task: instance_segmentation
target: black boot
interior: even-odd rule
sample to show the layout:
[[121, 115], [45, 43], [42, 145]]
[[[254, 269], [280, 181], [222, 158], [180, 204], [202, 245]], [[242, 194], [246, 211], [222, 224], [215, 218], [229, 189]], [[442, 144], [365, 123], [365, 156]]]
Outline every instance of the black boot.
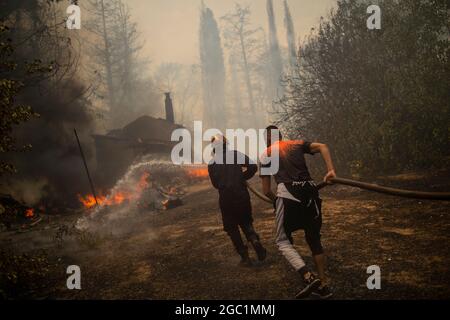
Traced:
[[247, 225], [241, 225], [241, 227], [246, 236], [247, 240], [251, 243], [257, 255], [259, 261], [262, 261], [266, 259], [267, 253], [266, 249], [261, 244], [259, 236], [255, 231], [252, 224], [251, 223]]
[[259, 240], [255, 240], [251, 241], [253, 247], [257, 255], [259, 261], [264, 261], [267, 255], [267, 251], [263, 246]]
[[244, 247], [238, 251], [238, 252], [241, 257], [241, 259], [240, 264], [244, 266], [252, 266], [252, 262], [249, 256], [248, 252], [248, 248], [246, 246]]

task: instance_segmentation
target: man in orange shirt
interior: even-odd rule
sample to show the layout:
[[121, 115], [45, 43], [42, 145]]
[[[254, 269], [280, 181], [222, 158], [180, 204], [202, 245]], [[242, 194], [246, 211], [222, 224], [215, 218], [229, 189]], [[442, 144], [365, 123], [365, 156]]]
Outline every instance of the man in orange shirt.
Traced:
[[[320, 153], [325, 161], [328, 171], [323, 180], [327, 182], [336, 176], [332, 160], [327, 145], [320, 143], [313, 143], [301, 140], [289, 141], [283, 141], [282, 136], [277, 127], [270, 126], [266, 128], [266, 137], [268, 147], [261, 157], [261, 173], [263, 193], [274, 201], [276, 214], [276, 224], [277, 228], [276, 243], [281, 252], [297, 272], [302, 276], [305, 286], [301, 291], [297, 293], [296, 298], [302, 299], [313, 293], [322, 298], [330, 298], [332, 294], [327, 284], [325, 273], [325, 256], [322, 248], [320, 231], [322, 223], [321, 204], [317, 188], [309, 173], [304, 155]], [[301, 229], [305, 231], [305, 239], [311, 250], [317, 268], [319, 279], [308, 270], [303, 260], [293, 245], [292, 232]], [[277, 184], [277, 190], [275, 195], [271, 189], [271, 175]], [[278, 165], [271, 168], [274, 155], [277, 155]]]

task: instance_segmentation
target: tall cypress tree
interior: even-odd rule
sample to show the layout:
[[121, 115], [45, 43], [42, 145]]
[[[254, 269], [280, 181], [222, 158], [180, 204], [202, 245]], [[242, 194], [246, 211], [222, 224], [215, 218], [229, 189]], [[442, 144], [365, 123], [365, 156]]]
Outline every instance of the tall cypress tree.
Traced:
[[267, 9], [269, 24], [269, 46], [271, 61], [272, 73], [273, 89], [275, 94], [281, 95], [283, 90], [281, 83], [281, 78], [283, 71], [283, 66], [277, 34], [277, 30], [275, 20], [273, 5], [273, 0], [267, 0]]
[[292, 18], [287, 0], [284, 0], [284, 6], [285, 16], [284, 21], [287, 35], [288, 49], [288, 53], [289, 63], [292, 70], [296, 65], [297, 58], [297, 54], [295, 39], [295, 34], [294, 25], [292, 19]]
[[212, 10], [202, 4], [200, 22], [200, 60], [202, 75], [204, 114], [204, 120], [207, 126], [218, 128], [224, 127], [224, 120], [226, 116], [225, 107], [225, 71], [223, 53], [220, 36], [220, 32]]

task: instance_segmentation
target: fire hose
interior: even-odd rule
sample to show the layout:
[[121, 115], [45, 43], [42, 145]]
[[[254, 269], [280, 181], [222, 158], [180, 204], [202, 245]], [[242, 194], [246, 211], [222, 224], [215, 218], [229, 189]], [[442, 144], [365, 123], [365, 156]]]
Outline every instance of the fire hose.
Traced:
[[[450, 201], [450, 192], [428, 192], [409, 190], [388, 187], [349, 179], [341, 178], [334, 178], [330, 180], [331, 183], [322, 182], [317, 185], [318, 190], [330, 185], [338, 184], [345, 185], [362, 189], [379, 193], [386, 194], [394, 196], [417, 199], [435, 200], [439, 200]], [[248, 189], [256, 196], [265, 202], [272, 203], [270, 199], [258, 191], [247, 183]]]

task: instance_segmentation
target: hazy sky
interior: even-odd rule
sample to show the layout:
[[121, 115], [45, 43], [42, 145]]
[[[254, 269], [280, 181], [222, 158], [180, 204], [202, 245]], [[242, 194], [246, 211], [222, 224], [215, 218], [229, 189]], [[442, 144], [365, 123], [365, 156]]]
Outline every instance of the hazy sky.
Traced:
[[[198, 62], [198, 39], [200, 0], [125, 0], [131, 9], [134, 20], [138, 23], [139, 29], [145, 42], [145, 46], [142, 54], [149, 57], [153, 66], [163, 62], [194, 63]], [[309, 32], [311, 28], [317, 25], [321, 16], [326, 16], [337, 0], [288, 0], [296, 31], [296, 37], [303, 39]], [[266, 0], [204, 0], [205, 4], [212, 9], [220, 26], [219, 18], [234, 8], [236, 1], [242, 5], [250, 5], [252, 12], [252, 22], [255, 27], [262, 26], [267, 32], [268, 28], [268, 20], [266, 12]], [[284, 20], [283, 0], [273, 0], [280, 45], [286, 46]]]

